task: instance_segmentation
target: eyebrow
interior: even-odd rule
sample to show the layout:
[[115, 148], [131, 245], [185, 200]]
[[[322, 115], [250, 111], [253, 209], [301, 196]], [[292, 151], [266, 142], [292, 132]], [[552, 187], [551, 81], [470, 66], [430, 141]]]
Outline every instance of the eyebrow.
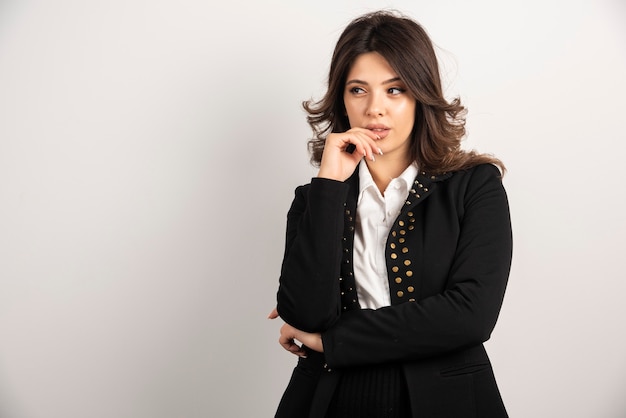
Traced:
[[[355, 84], [364, 85], [368, 85], [368, 83], [364, 81], [357, 79], [353, 79], [346, 82], [346, 85]], [[396, 82], [401, 81], [400, 77], [395, 77], [393, 78], [385, 81], [384, 80], [382, 84], [388, 84]]]

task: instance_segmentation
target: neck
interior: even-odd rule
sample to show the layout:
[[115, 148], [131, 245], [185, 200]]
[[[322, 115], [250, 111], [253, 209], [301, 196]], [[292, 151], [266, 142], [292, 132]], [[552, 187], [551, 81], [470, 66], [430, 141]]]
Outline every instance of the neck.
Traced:
[[412, 162], [406, 158], [400, 159], [392, 159], [384, 158], [386, 156], [377, 157], [375, 162], [366, 160], [366, 163], [374, 181], [383, 196], [384, 192], [392, 179], [399, 177], [402, 173]]

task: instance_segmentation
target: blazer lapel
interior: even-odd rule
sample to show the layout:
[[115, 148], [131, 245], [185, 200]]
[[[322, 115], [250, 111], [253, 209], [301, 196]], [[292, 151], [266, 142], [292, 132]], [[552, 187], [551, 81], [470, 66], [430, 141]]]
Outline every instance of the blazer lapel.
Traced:
[[388, 236], [385, 250], [387, 265], [391, 302], [393, 304], [416, 301], [420, 292], [419, 280], [421, 260], [421, 247], [418, 240], [412, 240], [413, 246], [407, 239], [410, 235], [415, 234], [417, 216], [415, 212], [416, 207], [428, 198], [437, 187], [437, 183], [452, 176], [450, 172], [438, 176], [430, 175], [423, 171], [418, 173], [410, 190], [403, 208], [391, 228]]

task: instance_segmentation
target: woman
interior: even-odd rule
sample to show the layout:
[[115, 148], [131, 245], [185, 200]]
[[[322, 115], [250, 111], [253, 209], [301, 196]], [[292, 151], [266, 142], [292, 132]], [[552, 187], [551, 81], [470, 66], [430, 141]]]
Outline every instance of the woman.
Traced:
[[464, 135], [465, 110], [458, 99], [448, 102], [443, 96], [437, 60], [429, 37], [414, 20], [389, 12], [376, 12], [357, 18], [349, 24], [340, 37], [332, 58], [327, 92], [321, 101], [304, 103], [315, 137], [310, 142], [313, 163], [319, 164], [319, 174], [307, 185], [298, 187], [288, 215], [286, 245], [277, 298], [277, 308], [269, 316], [284, 319], [279, 344], [300, 358], [275, 416], [282, 417], [507, 417], [483, 343], [489, 338], [498, 317], [510, 269], [512, 242], [507, 198], [501, 182], [502, 162], [490, 156], [462, 150], [459, 143]]

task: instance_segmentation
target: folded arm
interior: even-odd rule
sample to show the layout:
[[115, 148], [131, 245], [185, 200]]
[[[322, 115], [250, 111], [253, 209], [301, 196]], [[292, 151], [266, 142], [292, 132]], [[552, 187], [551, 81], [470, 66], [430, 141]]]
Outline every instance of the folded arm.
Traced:
[[322, 333], [324, 352], [329, 366], [338, 367], [397, 361], [411, 361], [482, 343], [488, 339], [495, 325], [503, 299], [510, 269], [512, 249], [511, 228], [507, 198], [499, 178], [489, 169], [481, 168], [470, 181], [463, 197], [464, 212], [457, 246], [444, 291], [413, 302], [408, 302], [375, 310], [356, 310], [347, 312], [330, 328]]
[[288, 213], [285, 251], [277, 296], [277, 306], [278, 312], [283, 320], [299, 330], [310, 332], [317, 332], [328, 329], [339, 318], [340, 310], [339, 272], [342, 253], [342, 240], [344, 224], [343, 212], [349, 186], [343, 182], [315, 177], [309, 186], [296, 188], [296, 196]]

